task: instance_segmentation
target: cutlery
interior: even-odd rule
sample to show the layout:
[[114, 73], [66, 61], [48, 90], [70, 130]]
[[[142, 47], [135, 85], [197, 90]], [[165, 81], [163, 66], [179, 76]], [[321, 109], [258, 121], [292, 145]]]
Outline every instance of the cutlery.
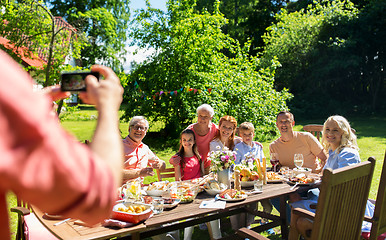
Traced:
[[68, 218], [64, 220], [56, 223], [55, 222], [54, 226], [58, 226], [58, 225], [62, 224], [71, 219], [72, 218]]
[[298, 182], [296, 182], [294, 186], [290, 188], [290, 190], [294, 190], [296, 188], [294, 187], [298, 187], [296, 186], [300, 183]]

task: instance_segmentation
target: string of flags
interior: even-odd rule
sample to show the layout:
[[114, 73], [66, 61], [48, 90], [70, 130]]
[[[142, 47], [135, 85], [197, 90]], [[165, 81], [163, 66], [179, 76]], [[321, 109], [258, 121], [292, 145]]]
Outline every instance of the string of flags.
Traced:
[[[151, 96], [144, 94], [142, 96], [145, 100], [153, 98], [154, 101], [157, 97], [161, 98], [162, 95], [169, 96], [177, 96], [180, 92], [180, 94], [184, 92], [193, 92], [193, 94], [199, 94], [204, 91], [205, 92], [211, 93], [212, 89], [212, 88], [203, 89], [199, 89], [187, 87], [183, 87], [181, 88], [176, 90], [168, 91], [162, 91], [164, 90], [157, 91], [153, 94]], [[139, 92], [142, 92], [136, 80], [134, 84], [135, 89], [138, 89]]]

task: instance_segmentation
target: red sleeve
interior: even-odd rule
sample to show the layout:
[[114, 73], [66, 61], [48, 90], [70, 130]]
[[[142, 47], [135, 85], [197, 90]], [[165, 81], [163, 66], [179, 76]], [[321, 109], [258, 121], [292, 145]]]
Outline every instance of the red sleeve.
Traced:
[[108, 166], [90, 151], [88, 147], [80, 143], [64, 131], [55, 117], [51, 113], [51, 103], [49, 99], [39, 93], [33, 93], [30, 77], [10, 57], [0, 51], [0, 136], [0, 151], [2, 155], [0, 163], [0, 192], [11, 190], [23, 199], [33, 204], [42, 210], [50, 213], [61, 214], [84, 220], [92, 223], [96, 223], [109, 215], [116, 196], [116, 186]]

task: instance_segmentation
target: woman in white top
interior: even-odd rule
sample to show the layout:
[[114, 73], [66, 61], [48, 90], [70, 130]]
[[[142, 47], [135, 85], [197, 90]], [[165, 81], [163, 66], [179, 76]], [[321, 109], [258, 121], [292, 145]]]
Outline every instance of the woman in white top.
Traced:
[[231, 116], [224, 116], [220, 119], [219, 124], [219, 130], [216, 135], [210, 143], [210, 152], [220, 150], [226, 147], [231, 150], [233, 150], [235, 145], [241, 141], [240, 137], [235, 137], [235, 134], [237, 126], [237, 122], [235, 118]]

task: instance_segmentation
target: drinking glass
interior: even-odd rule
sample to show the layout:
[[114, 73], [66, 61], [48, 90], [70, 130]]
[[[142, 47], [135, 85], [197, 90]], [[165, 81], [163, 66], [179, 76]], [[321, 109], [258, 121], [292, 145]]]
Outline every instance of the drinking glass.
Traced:
[[279, 158], [278, 153], [271, 153], [270, 156], [270, 161], [273, 167], [274, 171], [275, 173], [276, 171], [276, 167], [279, 163]]
[[263, 188], [263, 180], [259, 179], [260, 180], [256, 180], [254, 183], [254, 189], [255, 191], [259, 191], [261, 192]]
[[301, 154], [294, 154], [294, 163], [297, 168], [301, 168], [303, 166], [304, 158], [303, 160], [303, 155]]
[[162, 199], [155, 198], [155, 200], [154, 198], [152, 202], [153, 208], [154, 215], [155, 214], [159, 214], [163, 212], [164, 208], [164, 200]]

